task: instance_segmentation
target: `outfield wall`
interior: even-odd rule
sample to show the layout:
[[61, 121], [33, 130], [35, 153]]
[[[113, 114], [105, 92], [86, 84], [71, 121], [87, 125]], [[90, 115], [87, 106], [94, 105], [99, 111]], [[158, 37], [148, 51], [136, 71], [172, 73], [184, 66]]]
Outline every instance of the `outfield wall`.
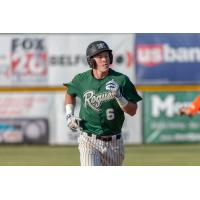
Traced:
[[147, 34], [136, 34], [135, 47], [135, 61], [136, 83], [144, 91], [143, 100], [143, 116], [142, 120], [143, 126], [143, 142], [146, 143], [195, 143], [200, 141], [200, 119], [198, 115], [192, 118], [177, 115], [178, 109], [182, 106], [186, 106], [199, 94], [200, 74], [199, 65], [200, 67], [200, 34], [193, 33], [177, 34], [161, 34], [157, 33]]
[[[89, 43], [95, 40], [105, 40], [113, 50], [114, 58], [112, 68], [127, 75], [135, 84], [143, 97], [143, 101], [139, 103], [139, 107], [137, 115], [133, 117], [126, 116], [126, 120], [123, 129], [125, 144], [158, 143], [199, 142], [199, 132], [200, 128], [198, 125], [199, 117], [191, 118], [177, 116], [176, 113], [179, 107], [192, 101], [195, 96], [199, 94], [200, 88], [199, 82], [200, 78], [199, 61], [200, 63], [200, 34], [0, 34], [0, 143], [8, 143], [77, 144], [77, 134], [71, 132], [67, 129], [64, 117], [64, 97], [65, 89], [62, 84], [71, 80], [74, 75], [89, 69], [86, 62], [85, 53], [86, 48]], [[154, 108], [159, 113], [155, 117]], [[174, 112], [170, 117], [167, 112]]]
[[[77, 144], [77, 139], [78, 133], [70, 131], [66, 125], [65, 116], [64, 95], [65, 91], [62, 87], [62, 91], [52, 92], [47, 87], [47, 91], [39, 92], [0, 92], [0, 143], [17, 143], [50, 144]], [[125, 120], [122, 132], [123, 132], [124, 140], [126, 144], [139, 144], [142, 142], [141, 125], [141, 115], [141, 107], [139, 104], [138, 114], [134, 117], [130, 117], [126, 114], [126, 120]], [[76, 106], [75, 115], [78, 116], [78, 112], [80, 105], [79, 99], [77, 99]]]
[[[89, 69], [85, 56], [86, 48], [91, 41], [98, 40], [103, 40], [107, 42], [113, 50], [114, 58], [112, 68], [127, 75], [134, 82], [135, 78], [133, 56], [133, 50], [134, 34], [2, 34], [0, 37], [0, 126], [0, 143], [14, 143], [73, 144], [77, 143], [77, 134], [71, 131], [67, 128], [64, 116], [65, 113], [64, 98], [65, 89], [62, 84], [71, 80], [73, 76], [86, 70]], [[123, 134], [125, 143], [130, 144], [139, 144], [142, 142], [141, 125], [141, 105], [135, 118], [127, 116], [123, 128]], [[77, 109], [80, 103], [77, 100]], [[78, 114], [76, 108], [76, 116]]]

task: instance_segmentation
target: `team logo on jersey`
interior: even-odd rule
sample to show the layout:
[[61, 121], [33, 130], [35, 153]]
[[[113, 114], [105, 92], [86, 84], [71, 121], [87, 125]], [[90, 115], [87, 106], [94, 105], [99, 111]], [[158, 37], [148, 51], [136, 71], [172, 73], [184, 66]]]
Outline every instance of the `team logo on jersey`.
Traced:
[[91, 108], [96, 111], [99, 111], [100, 109], [100, 105], [104, 102], [108, 101], [112, 99], [114, 99], [114, 97], [112, 93], [110, 92], [106, 92], [95, 95], [95, 92], [93, 91], [88, 91], [84, 93], [85, 107], [89, 106]]

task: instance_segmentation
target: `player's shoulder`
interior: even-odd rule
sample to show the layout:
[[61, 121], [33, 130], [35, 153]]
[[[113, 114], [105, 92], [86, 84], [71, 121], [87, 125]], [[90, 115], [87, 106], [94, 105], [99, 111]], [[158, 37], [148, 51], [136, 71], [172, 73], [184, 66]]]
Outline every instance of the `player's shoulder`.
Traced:
[[[87, 70], [87, 71], [80, 73], [77, 74], [73, 77], [71, 82], [70, 83], [81, 85], [79, 84], [84, 83], [84, 81], [87, 81], [89, 76], [91, 76], [91, 70]], [[64, 86], [68, 86], [69, 83], [63, 83]]]
[[82, 81], [82, 80], [87, 79], [90, 75], [91, 77], [91, 69], [84, 72], [80, 73], [79, 73], [76, 75], [75, 75], [74, 79]]
[[118, 72], [110, 68], [110, 74], [109, 72], [110, 75], [120, 79], [126, 80], [124, 79], [128, 79], [130, 78], [126, 75], [120, 72]]

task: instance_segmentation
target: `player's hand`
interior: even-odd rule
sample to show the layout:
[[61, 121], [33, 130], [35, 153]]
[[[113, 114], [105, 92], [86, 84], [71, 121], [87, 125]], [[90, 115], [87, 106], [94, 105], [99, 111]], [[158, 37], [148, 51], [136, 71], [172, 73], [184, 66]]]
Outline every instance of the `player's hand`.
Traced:
[[116, 83], [112, 78], [112, 80], [106, 83], [106, 90], [108, 90], [112, 92], [113, 96], [117, 97], [115, 98], [120, 98], [122, 96], [120, 90], [118, 83]]
[[190, 117], [194, 116], [190, 113], [189, 112], [187, 107], [180, 107], [178, 111], [178, 114], [182, 116], [185, 115]]
[[186, 107], [180, 107], [178, 111], [178, 114], [181, 115], [186, 115], [187, 111], [186, 113], [187, 109]]
[[80, 128], [80, 121], [81, 119], [77, 117], [73, 116], [75, 115], [68, 114], [66, 117], [67, 122], [67, 126], [73, 131], [78, 131]]

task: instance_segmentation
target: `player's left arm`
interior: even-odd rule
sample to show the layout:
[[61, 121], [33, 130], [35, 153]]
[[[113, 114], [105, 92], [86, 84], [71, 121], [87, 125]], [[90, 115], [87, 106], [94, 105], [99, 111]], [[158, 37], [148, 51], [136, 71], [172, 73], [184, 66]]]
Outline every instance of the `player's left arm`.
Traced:
[[134, 116], [136, 114], [137, 108], [137, 103], [133, 103], [129, 101], [128, 100], [128, 104], [124, 107], [121, 107], [121, 108], [123, 111], [131, 116]]
[[109, 81], [106, 85], [106, 89], [111, 91], [115, 97], [119, 105], [123, 111], [132, 116], [133, 116], [136, 114], [137, 108], [137, 102], [141, 100], [142, 98], [138, 95], [136, 90], [134, 86], [128, 78], [129, 77], [126, 77], [124, 85], [120, 87], [117, 82], [113, 80]]

